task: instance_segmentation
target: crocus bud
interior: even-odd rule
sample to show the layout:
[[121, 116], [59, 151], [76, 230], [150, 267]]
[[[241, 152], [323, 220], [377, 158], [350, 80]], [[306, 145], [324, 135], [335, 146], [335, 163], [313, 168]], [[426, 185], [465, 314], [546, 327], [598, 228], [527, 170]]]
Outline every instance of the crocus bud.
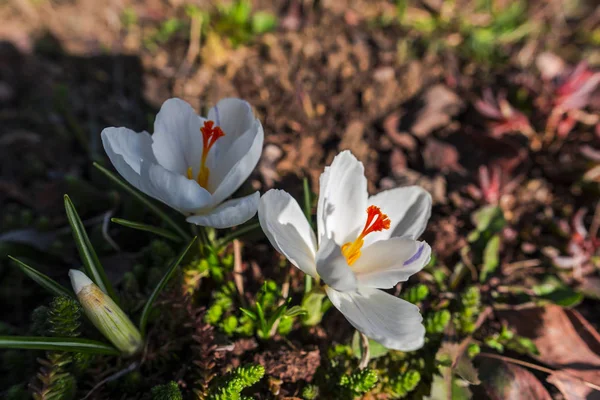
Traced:
[[82, 272], [77, 270], [71, 269], [69, 274], [74, 291], [86, 315], [96, 328], [116, 347], [125, 355], [132, 355], [141, 349], [143, 343], [141, 335], [139, 331], [119, 306]]

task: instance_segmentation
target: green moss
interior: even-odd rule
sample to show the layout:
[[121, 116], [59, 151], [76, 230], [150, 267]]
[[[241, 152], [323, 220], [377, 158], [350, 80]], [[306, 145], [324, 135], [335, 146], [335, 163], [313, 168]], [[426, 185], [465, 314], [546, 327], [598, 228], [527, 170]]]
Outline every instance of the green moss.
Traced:
[[162, 385], [158, 385], [152, 388], [151, 392], [153, 400], [182, 400], [183, 398], [178, 386], [176, 382], [172, 381]]

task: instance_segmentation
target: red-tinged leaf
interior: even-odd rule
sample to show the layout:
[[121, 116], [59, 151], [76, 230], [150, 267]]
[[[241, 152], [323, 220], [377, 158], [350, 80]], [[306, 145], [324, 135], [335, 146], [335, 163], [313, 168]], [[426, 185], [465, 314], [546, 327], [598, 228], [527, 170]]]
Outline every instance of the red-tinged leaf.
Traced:
[[[526, 310], [503, 312], [499, 314], [500, 318], [504, 319], [516, 330], [517, 334], [532, 339], [540, 352], [539, 356], [535, 356], [539, 361], [563, 374], [567, 374], [575, 378], [567, 383], [564, 382], [563, 375], [559, 377], [563, 388], [569, 387], [571, 392], [577, 392], [592, 393], [592, 389], [584, 385], [578, 378], [593, 384], [600, 386], [600, 334], [577, 311], [563, 308], [555, 305], [548, 306]], [[585, 387], [574, 389], [577, 385]], [[557, 382], [556, 377], [551, 380]]]
[[[479, 367], [480, 377], [482, 382], [480, 387], [483, 388], [489, 399], [496, 400], [502, 400], [506, 399], [517, 400], [528, 400], [532, 399], [541, 400], [551, 400], [552, 398], [541, 382], [537, 378], [533, 373], [522, 367], [499, 360], [483, 359]], [[476, 396], [478, 399], [483, 397]]]

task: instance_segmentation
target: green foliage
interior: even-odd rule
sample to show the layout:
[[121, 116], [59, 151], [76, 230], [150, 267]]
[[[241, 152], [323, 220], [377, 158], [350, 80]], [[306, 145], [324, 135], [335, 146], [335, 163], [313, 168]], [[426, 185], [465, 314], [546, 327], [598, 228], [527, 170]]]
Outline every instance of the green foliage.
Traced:
[[351, 396], [351, 398], [365, 394], [375, 386], [378, 380], [378, 375], [374, 370], [368, 368], [354, 372], [349, 375], [342, 375], [339, 382], [340, 387]]
[[475, 286], [469, 286], [460, 297], [460, 308], [455, 319], [456, 326], [459, 332], [465, 334], [469, 334], [473, 332], [475, 328], [475, 323], [481, 310], [481, 297], [479, 288]]
[[253, 13], [250, 0], [235, 0], [228, 4], [219, 4], [217, 14], [211, 18], [212, 22], [212, 29], [220, 36], [227, 38], [234, 47], [248, 42], [256, 35], [271, 31], [276, 28], [277, 22], [276, 16], [268, 12], [259, 12]]
[[[42, 367], [37, 376], [39, 383], [35, 388], [33, 396], [35, 400], [66, 400], [74, 398], [76, 389], [76, 380], [71, 371], [74, 365], [79, 368], [85, 367], [89, 364], [90, 356], [85, 354], [60, 352], [47, 352], [45, 360], [40, 360]], [[47, 334], [56, 337], [69, 337], [74, 338], [80, 336], [80, 330], [82, 311], [80, 304], [75, 300], [69, 297], [62, 296], [54, 298], [47, 309], [41, 309], [34, 314], [34, 318], [40, 318], [44, 313], [47, 318]]]
[[80, 334], [79, 329], [81, 324], [82, 308], [76, 300], [68, 297], [55, 297], [51, 303], [48, 312], [48, 321], [50, 325], [50, 333], [56, 337], [76, 337]]
[[319, 394], [319, 390], [318, 386], [310, 384], [303, 388], [302, 393], [301, 395], [304, 400], [315, 400], [318, 398]]
[[[289, 333], [293, 323], [293, 319], [302, 315], [306, 315], [306, 310], [298, 306], [289, 307], [292, 298], [286, 299], [281, 305], [277, 306], [281, 295], [280, 289], [274, 281], [269, 280], [265, 282], [261, 290], [257, 295], [256, 301], [252, 309], [244, 308], [240, 308], [241, 312], [254, 323], [257, 336], [262, 339], [270, 338], [274, 333], [274, 327], [277, 323], [277, 331], [283, 335]], [[283, 327], [279, 328], [283, 321]]]
[[416, 304], [421, 302], [426, 299], [429, 295], [429, 288], [424, 284], [419, 284], [412, 287], [404, 292], [401, 297], [405, 300], [411, 303]]
[[165, 384], [154, 386], [151, 391], [152, 397], [153, 400], [182, 400], [183, 398], [178, 386], [176, 382], [172, 381]]
[[450, 311], [445, 309], [443, 310], [439, 310], [434, 312], [430, 312], [427, 316], [424, 323], [426, 330], [427, 334], [439, 334], [443, 332], [447, 325], [450, 321], [452, 317]]
[[332, 305], [327, 296], [322, 290], [316, 288], [304, 294], [301, 306], [307, 313], [302, 319], [302, 324], [305, 326], [314, 326], [320, 323], [324, 314]]
[[505, 348], [527, 355], [539, 355], [539, 352], [534, 342], [527, 338], [517, 335], [510, 329], [506, 326], [503, 326], [501, 331], [493, 334], [485, 338], [484, 343], [488, 346], [502, 353]]
[[29, 394], [22, 383], [17, 385], [15, 385], [11, 386], [5, 394], [5, 400], [20, 400], [28, 398]]
[[246, 365], [235, 369], [220, 379], [216, 379], [211, 386], [206, 400], [239, 400], [244, 399], [241, 393], [244, 389], [249, 387], [261, 380], [265, 373], [264, 367], [260, 365]]
[[421, 374], [416, 370], [409, 370], [406, 372], [398, 376], [390, 382], [391, 391], [395, 398], [400, 399], [406, 397], [407, 394], [412, 391], [417, 387], [421, 380]]

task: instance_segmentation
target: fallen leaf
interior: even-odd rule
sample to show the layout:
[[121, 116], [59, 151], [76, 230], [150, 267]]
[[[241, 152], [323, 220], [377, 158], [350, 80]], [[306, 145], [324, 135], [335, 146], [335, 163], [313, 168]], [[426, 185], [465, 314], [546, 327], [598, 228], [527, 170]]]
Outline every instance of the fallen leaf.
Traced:
[[446, 173], [451, 172], [455, 172], [463, 175], [466, 171], [459, 162], [459, 153], [455, 146], [448, 143], [443, 142], [436, 139], [430, 138], [427, 142], [423, 151], [423, 156], [426, 168], [436, 169]]
[[[557, 371], [549, 381], [557, 386], [568, 399], [584, 398], [589, 399], [600, 394], [577, 379], [578, 378], [596, 385], [600, 385], [600, 334], [577, 311], [563, 308], [554, 304], [542, 307], [516, 311], [507, 311], [499, 313], [500, 318], [506, 320], [516, 331], [518, 335], [531, 338], [541, 353], [535, 358]], [[581, 393], [584, 397], [568, 397], [569, 393]]]
[[411, 128], [412, 133], [419, 138], [424, 138], [435, 130], [443, 127], [450, 123], [451, 119], [459, 113], [464, 108], [464, 103], [458, 95], [443, 84], [438, 84], [431, 87], [422, 95], [420, 100], [424, 106], [418, 112], [414, 123]]
[[490, 399], [496, 399], [527, 400], [531, 399], [542, 400], [551, 400], [552, 398], [541, 382], [536, 377], [533, 373], [522, 367], [499, 360], [483, 359], [479, 365], [480, 377], [482, 382], [481, 385]]

